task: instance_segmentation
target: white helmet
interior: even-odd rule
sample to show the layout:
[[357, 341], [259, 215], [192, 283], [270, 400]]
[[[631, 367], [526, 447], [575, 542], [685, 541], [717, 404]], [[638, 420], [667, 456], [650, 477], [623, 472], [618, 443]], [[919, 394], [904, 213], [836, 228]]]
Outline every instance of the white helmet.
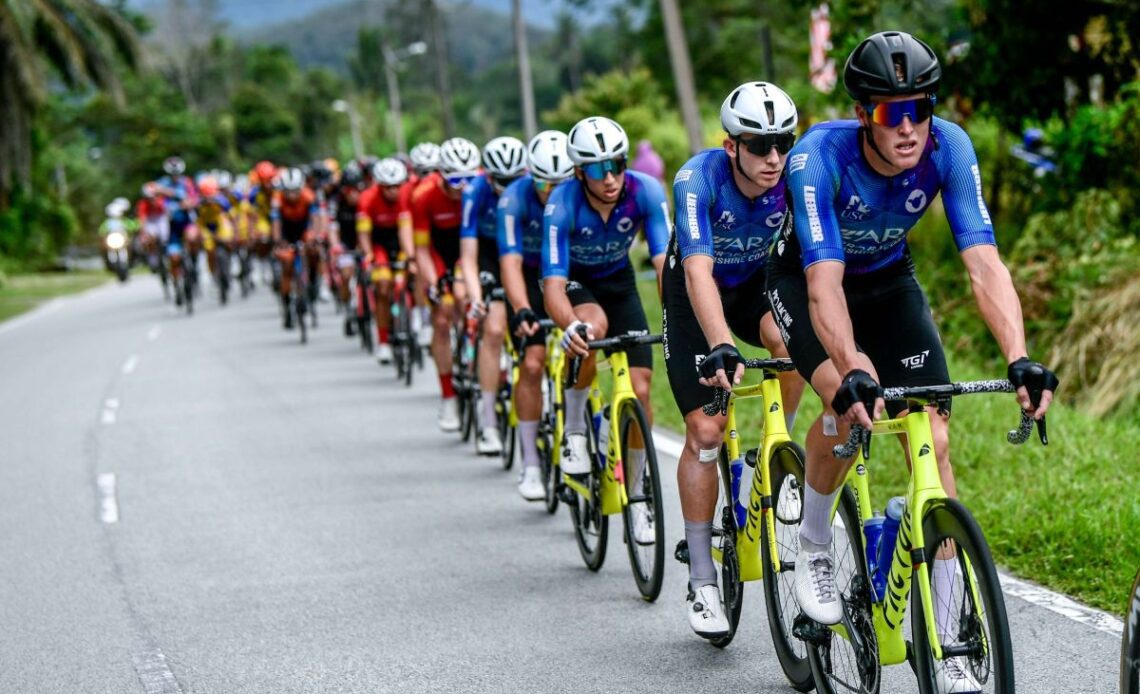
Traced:
[[569, 156], [567, 145], [568, 139], [565, 133], [555, 130], [547, 130], [539, 133], [528, 143], [528, 166], [533, 176], [540, 179], [551, 181], [560, 181], [572, 176], [574, 165]]
[[373, 177], [377, 183], [383, 186], [398, 186], [407, 181], [408, 175], [407, 168], [400, 160], [390, 157], [379, 160], [373, 167]]
[[720, 115], [722, 126], [730, 136], [735, 137], [743, 133], [764, 134], [775, 134], [791, 132], [795, 130], [798, 120], [796, 106], [788, 94], [775, 85], [765, 82], [749, 82], [739, 86], [730, 93], [721, 106]]
[[629, 141], [623, 128], [616, 122], [606, 117], [594, 116], [582, 120], [573, 126], [568, 135], [568, 147], [569, 155], [574, 164], [580, 166], [591, 163], [619, 158], [628, 155]]
[[440, 145], [439, 158], [439, 169], [443, 174], [476, 173], [480, 166], [480, 149], [472, 142], [464, 138], [456, 137], [447, 140]]
[[285, 191], [293, 192], [301, 190], [304, 185], [305, 177], [301, 170], [297, 168], [288, 168], [279, 172], [278, 176], [280, 187]]
[[516, 138], [507, 136], [493, 138], [483, 147], [482, 158], [486, 171], [493, 176], [504, 178], [511, 178], [519, 176], [524, 172], [527, 166], [526, 150], [524, 144]]
[[117, 198], [105, 206], [105, 213], [107, 217], [114, 219], [120, 219], [129, 208], [129, 202], [125, 208], [121, 203], [125, 199]]
[[423, 142], [414, 146], [408, 154], [414, 168], [421, 172], [425, 172], [438, 169], [439, 165], [439, 155], [440, 149], [437, 144], [430, 142]]
[[233, 185], [234, 176], [229, 171], [223, 170], [215, 170], [213, 174], [220, 188], [224, 190], [230, 189]]

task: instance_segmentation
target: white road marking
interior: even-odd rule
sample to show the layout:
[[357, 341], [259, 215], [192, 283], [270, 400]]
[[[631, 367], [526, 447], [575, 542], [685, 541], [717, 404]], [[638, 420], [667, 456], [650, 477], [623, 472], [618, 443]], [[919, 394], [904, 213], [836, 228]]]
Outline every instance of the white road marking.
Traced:
[[[1119, 637], [1123, 630], [1123, 622], [1110, 614], [1082, 604], [1068, 597], [1014, 577], [999, 570], [999, 579], [1006, 595], [1015, 597], [1053, 612], [1090, 627]], [[683, 441], [678, 440], [675, 434], [663, 434], [660, 430], [654, 429], [654, 443], [658, 452], [673, 458], [679, 458], [683, 448]]]
[[100, 520], [104, 523], [117, 523], [119, 519], [119, 514], [116, 495], [116, 478], [114, 473], [102, 473], [97, 476], [96, 483], [99, 495], [99, 510]]
[[108, 425], [115, 423], [117, 416], [117, 411], [119, 407], [119, 400], [116, 398], [107, 398], [105, 402], [101, 420], [103, 424]]
[[139, 359], [139, 355], [130, 355], [122, 367], [122, 372], [124, 375], [128, 375], [132, 373], [138, 365]]
[[155, 325], [148, 331], [147, 336], [148, 340], [155, 341], [160, 335], [162, 330], [160, 325]]
[[143, 687], [145, 694], [182, 694], [183, 691], [174, 675], [168, 667], [164, 653], [157, 645], [148, 639], [148, 643], [144, 644], [132, 654], [132, 658], [136, 672]]

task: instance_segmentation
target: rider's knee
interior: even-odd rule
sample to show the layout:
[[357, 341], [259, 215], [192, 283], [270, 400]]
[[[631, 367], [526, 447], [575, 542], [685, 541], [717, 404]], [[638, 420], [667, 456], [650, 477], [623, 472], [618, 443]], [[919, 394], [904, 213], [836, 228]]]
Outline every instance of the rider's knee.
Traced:
[[486, 320], [483, 326], [483, 337], [485, 342], [489, 341], [493, 344], [498, 345], [502, 343], [505, 333], [505, 326], [499, 321]]
[[[697, 416], [688, 418], [686, 422], [686, 442], [698, 455], [702, 451], [719, 450], [724, 435], [724, 419], [717, 417]], [[701, 462], [713, 462], [707, 460]]]
[[524, 357], [521, 370], [524, 378], [536, 380], [542, 377], [545, 367], [545, 359], [544, 350], [536, 349], [527, 350]]
[[634, 391], [637, 398], [643, 402], [648, 402], [650, 394], [651, 373], [646, 369], [631, 369], [631, 378]]

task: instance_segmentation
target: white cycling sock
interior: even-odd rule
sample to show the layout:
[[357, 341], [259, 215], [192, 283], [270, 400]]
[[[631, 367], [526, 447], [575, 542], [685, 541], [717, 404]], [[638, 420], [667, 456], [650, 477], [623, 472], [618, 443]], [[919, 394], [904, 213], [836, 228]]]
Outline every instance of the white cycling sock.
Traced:
[[483, 390], [481, 393], [481, 423], [483, 429], [491, 429], [497, 427], [495, 407], [498, 392], [494, 390], [490, 391]]
[[565, 417], [564, 428], [566, 434], [577, 433], [586, 434], [585, 410], [588, 397], [588, 388], [577, 389], [572, 387], [564, 390]]
[[932, 600], [934, 605], [937, 633], [944, 644], [957, 642], [958, 623], [958, 608], [959, 596], [955, 595], [954, 587], [957, 564], [957, 559], [935, 559], [933, 563]]
[[799, 533], [801, 544], [808, 543], [808, 549], [818, 552], [817, 547], [828, 548], [832, 540], [831, 521], [831, 510], [840, 488], [828, 494], [821, 494], [805, 482], [804, 487], [805, 491], [803, 503], [803, 517]]
[[537, 446], [538, 420], [531, 421], [519, 421], [518, 426], [519, 439], [521, 448], [521, 459], [524, 468], [535, 467], [540, 466], [540, 461]]
[[691, 589], [695, 591], [701, 587], [708, 585], [717, 585], [717, 571], [711, 555], [711, 542], [712, 524], [711, 520], [703, 522], [684, 520], [684, 529], [689, 555], [689, 581]]

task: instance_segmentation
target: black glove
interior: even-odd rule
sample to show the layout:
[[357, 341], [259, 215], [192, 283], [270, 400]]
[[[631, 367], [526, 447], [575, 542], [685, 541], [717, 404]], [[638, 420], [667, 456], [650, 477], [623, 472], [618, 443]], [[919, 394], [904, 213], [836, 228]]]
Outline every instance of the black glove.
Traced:
[[1060, 381], [1055, 374], [1042, 364], [1030, 361], [1027, 357], [1022, 357], [1009, 364], [1007, 373], [1008, 379], [1015, 388], [1027, 387], [1032, 405], [1038, 407], [1043, 391], [1056, 391]]
[[871, 376], [868, 372], [858, 369], [849, 372], [844, 378], [832, 402], [832, 408], [838, 416], [843, 416], [853, 406], [857, 403], [862, 402], [867, 410], [868, 416], [873, 416], [873, 411], [875, 400], [883, 395], [883, 391], [881, 387]]
[[514, 313], [511, 318], [510, 323], [510, 329], [512, 333], [517, 333], [519, 329], [524, 323], [529, 324], [536, 324], [540, 321], [537, 315], [530, 307], [525, 307]]
[[717, 371], [723, 369], [731, 383], [737, 365], [743, 361], [743, 357], [735, 346], [730, 343], [723, 343], [714, 347], [699, 365], [699, 372], [701, 377], [708, 379], [714, 378]]

